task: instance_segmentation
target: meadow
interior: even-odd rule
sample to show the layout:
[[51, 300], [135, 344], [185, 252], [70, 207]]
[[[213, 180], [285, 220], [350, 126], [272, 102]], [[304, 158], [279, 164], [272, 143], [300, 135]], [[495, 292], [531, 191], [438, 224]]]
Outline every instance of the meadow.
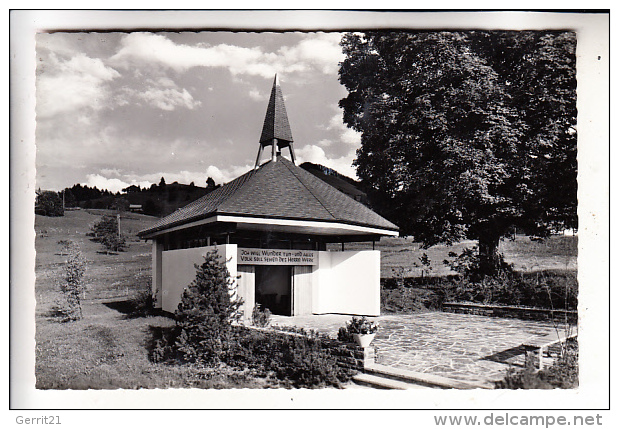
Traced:
[[[265, 381], [245, 371], [212, 369], [186, 365], [165, 365], [151, 362], [149, 355], [154, 337], [161, 329], [173, 326], [175, 322], [171, 318], [159, 315], [144, 317], [131, 317], [131, 299], [150, 286], [151, 245], [134, 236], [138, 231], [152, 224], [156, 218], [132, 213], [123, 213], [121, 217], [121, 230], [128, 238], [128, 248], [124, 252], [106, 253], [102, 245], [91, 241], [87, 235], [92, 225], [110, 212], [102, 210], [77, 210], [65, 212], [65, 216], [56, 218], [35, 216], [36, 242], [36, 355], [35, 372], [37, 389], [75, 389], [206, 388], [262, 387]], [[66, 257], [62, 252], [61, 240], [72, 240], [78, 243], [87, 262], [85, 277], [86, 289], [83, 299], [83, 319], [75, 322], [62, 323], [55, 310], [63, 298], [60, 289]]]

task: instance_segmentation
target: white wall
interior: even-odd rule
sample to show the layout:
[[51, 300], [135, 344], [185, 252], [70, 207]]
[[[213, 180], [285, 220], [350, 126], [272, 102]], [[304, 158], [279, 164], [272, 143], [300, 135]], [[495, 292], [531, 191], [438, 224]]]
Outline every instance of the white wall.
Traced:
[[313, 282], [315, 278], [314, 272], [316, 267], [314, 266], [293, 266], [292, 285], [292, 307], [293, 315], [308, 315], [312, 314], [313, 286]]
[[[312, 273], [305, 273], [312, 277], [305, 292], [312, 295], [311, 312], [315, 314], [333, 313], [376, 316], [380, 315], [380, 251], [364, 250], [366, 251], [318, 252], [318, 266], [313, 268]], [[231, 277], [236, 280], [237, 276], [237, 246], [233, 244], [166, 251], [161, 252], [161, 301], [163, 310], [173, 313], [180, 302], [183, 290], [195, 279], [196, 271], [194, 265], [202, 262], [205, 254], [214, 248], [218, 250], [219, 255], [225, 259]], [[253, 290], [247, 290], [255, 280], [248, 278], [238, 291], [243, 299], [250, 299], [244, 309], [249, 312], [245, 316], [250, 317], [250, 306], [253, 306]], [[306, 313], [306, 308], [300, 313]], [[296, 303], [300, 310], [301, 305]]]
[[255, 306], [255, 266], [245, 265], [238, 265], [237, 268], [238, 269], [237, 290], [239, 294], [243, 299], [242, 311], [244, 316], [243, 320], [248, 323], [250, 323], [253, 310]]
[[152, 290], [152, 294], [154, 298], [153, 306], [156, 308], [162, 308], [162, 260], [163, 244], [156, 239], [152, 241], [152, 282], [151, 286]]
[[162, 310], [170, 312], [175, 312], [181, 299], [183, 291], [195, 279], [196, 271], [194, 264], [201, 264], [204, 260], [203, 258], [206, 253], [214, 249], [217, 249], [219, 256], [225, 259], [227, 268], [232, 279], [236, 279], [237, 273], [236, 259], [237, 249], [236, 244], [223, 245], [165, 251], [162, 252], [161, 286], [162, 290]]
[[312, 306], [314, 314], [336, 313], [375, 316], [380, 315], [380, 251], [367, 251], [319, 252], [318, 266], [314, 273], [315, 278], [313, 283]]

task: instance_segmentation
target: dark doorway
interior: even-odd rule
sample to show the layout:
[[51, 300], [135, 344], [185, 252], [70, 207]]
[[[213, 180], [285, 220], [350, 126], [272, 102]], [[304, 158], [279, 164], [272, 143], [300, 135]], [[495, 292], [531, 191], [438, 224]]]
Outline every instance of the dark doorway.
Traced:
[[288, 316], [292, 315], [291, 306], [291, 266], [256, 266], [256, 292], [255, 296], [256, 302], [269, 309], [273, 314], [284, 315]]

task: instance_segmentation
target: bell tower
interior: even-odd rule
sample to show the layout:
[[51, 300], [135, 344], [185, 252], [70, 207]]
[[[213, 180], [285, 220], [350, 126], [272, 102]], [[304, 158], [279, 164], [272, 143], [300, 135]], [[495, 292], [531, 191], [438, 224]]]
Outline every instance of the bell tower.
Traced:
[[260, 140], [260, 144], [256, 160], [255, 169], [259, 167], [263, 149], [267, 146], [272, 146], [271, 161], [277, 162], [277, 156], [283, 148], [289, 147], [289, 149], [292, 162], [295, 163], [295, 156], [293, 146], [293, 140], [292, 136], [282, 93], [278, 78], [276, 74], [274, 79]]

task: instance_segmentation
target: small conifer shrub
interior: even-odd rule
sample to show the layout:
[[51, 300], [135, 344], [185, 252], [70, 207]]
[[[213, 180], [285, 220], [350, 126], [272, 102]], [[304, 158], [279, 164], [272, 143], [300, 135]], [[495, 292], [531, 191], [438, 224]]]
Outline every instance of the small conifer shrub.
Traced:
[[216, 250], [206, 253], [204, 262], [200, 265], [196, 265], [196, 278], [185, 290], [175, 315], [179, 332], [175, 345], [183, 360], [190, 362], [199, 362], [210, 365], [215, 365], [221, 362], [230, 349], [233, 342], [231, 325], [242, 316], [240, 309], [243, 301], [234, 296], [234, 283], [223, 260], [219, 256]]

